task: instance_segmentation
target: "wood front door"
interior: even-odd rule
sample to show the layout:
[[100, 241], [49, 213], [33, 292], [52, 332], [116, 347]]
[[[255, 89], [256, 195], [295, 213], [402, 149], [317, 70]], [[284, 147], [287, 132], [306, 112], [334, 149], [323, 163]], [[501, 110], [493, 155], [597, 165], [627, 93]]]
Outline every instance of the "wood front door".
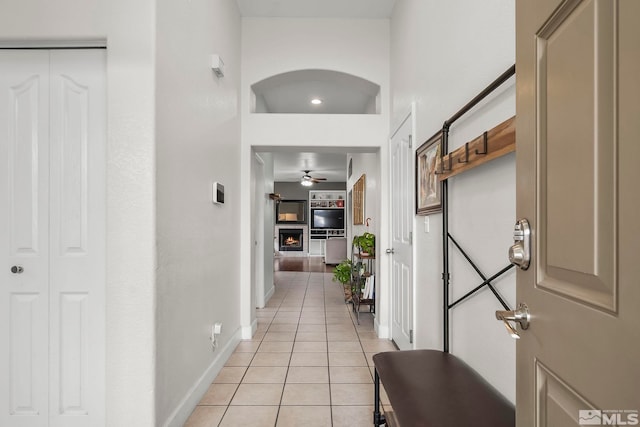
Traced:
[[79, 427], [104, 425], [105, 308], [105, 50], [6, 50], [0, 52], [0, 201], [0, 425], [15, 427], [53, 426]]
[[517, 427], [537, 426], [556, 427], [587, 425], [637, 425], [640, 406], [640, 170], [640, 2], [633, 0], [518, 0], [516, 8], [517, 60], [517, 215], [530, 221], [532, 229], [532, 262], [528, 270], [517, 273], [517, 300], [528, 305], [532, 317], [529, 329], [521, 331], [517, 349]]

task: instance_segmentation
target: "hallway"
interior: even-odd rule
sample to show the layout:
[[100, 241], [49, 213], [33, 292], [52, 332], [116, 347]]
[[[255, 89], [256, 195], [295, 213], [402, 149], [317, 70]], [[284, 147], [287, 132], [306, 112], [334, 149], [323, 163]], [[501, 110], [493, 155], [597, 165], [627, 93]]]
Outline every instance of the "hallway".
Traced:
[[360, 316], [360, 326], [356, 323], [350, 305], [345, 304], [341, 284], [332, 281], [332, 273], [291, 271], [275, 271], [276, 291], [265, 308], [257, 311], [258, 329], [253, 339], [242, 341], [219, 374], [186, 423], [185, 427], [236, 426], [368, 426], [372, 425], [373, 397], [373, 371], [371, 356], [377, 352], [395, 350], [393, 343], [385, 339], [377, 339], [373, 327], [373, 317], [363, 306]]

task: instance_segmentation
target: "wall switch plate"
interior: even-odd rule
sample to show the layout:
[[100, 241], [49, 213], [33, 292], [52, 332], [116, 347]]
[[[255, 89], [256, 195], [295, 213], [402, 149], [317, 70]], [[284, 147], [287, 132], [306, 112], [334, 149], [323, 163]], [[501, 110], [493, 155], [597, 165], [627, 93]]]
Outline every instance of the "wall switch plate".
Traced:
[[429, 233], [430, 231], [430, 227], [429, 216], [425, 216], [424, 219], [424, 231], [425, 233]]
[[223, 323], [217, 322], [219, 323], [215, 323], [213, 327], [213, 334], [216, 335], [221, 334], [222, 324]]

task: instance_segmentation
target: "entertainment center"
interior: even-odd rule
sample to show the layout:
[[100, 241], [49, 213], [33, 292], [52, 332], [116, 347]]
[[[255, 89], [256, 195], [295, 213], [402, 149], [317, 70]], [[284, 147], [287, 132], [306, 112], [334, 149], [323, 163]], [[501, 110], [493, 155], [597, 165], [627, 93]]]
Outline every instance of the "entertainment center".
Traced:
[[326, 241], [328, 238], [345, 237], [346, 211], [345, 206], [346, 191], [332, 190], [319, 191], [309, 191], [309, 256], [325, 256], [325, 251]]

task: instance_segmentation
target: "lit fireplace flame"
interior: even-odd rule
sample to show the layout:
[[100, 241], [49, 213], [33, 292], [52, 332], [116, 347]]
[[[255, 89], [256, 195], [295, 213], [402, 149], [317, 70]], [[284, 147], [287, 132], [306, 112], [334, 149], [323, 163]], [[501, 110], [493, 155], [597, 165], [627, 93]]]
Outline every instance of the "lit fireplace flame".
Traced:
[[291, 246], [292, 245], [296, 245], [300, 242], [299, 241], [291, 236], [284, 240], [285, 245]]

